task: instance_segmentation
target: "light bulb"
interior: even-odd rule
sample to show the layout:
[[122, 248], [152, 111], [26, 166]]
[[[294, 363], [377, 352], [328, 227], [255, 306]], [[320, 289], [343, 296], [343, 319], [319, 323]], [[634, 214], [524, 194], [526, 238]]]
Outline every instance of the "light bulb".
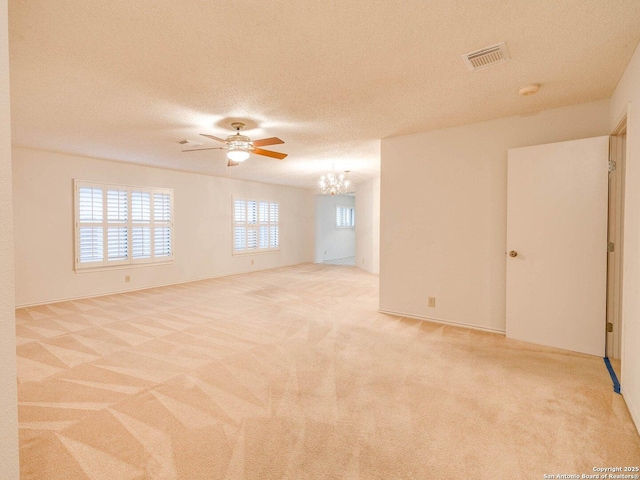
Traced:
[[232, 149], [227, 152], [227, 158], [232, 161], [237, 162], [242, 162], [248, 159], [250, 155], [249, 151], [238, 149]]

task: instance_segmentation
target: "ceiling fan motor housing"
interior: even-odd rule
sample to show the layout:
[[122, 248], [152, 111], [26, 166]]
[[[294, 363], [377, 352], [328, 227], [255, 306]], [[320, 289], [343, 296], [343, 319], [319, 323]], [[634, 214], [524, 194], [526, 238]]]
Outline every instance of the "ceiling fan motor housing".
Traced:
[[238, 134], [227, 137], [226, 142], [227, 142], [227, 146], [229, 150], [235, 150], [250, 151], [254, 150], [253, 145], [249, 137], [242, 135]]

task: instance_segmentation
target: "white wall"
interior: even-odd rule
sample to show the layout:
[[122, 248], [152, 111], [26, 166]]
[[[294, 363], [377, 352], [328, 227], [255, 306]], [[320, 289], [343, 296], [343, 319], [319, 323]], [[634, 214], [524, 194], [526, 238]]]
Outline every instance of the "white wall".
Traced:
[[[591, 103], [544, 111], [534, 115], [516, 116], [469, 125], [382, 140], [381, 174], [380, 309], [384, 311], [466, 325], [501, 332], [505, 330], [506, 278], [506, 208], [507, 152], [510, 148], [604, 135], [609, 134], [609, 101]], [[436, 308], [427, 307], [427, 296], [436, 296]]]
[[[354, 228], [340, 228], [336, 227], [336, 207], [340, 206], [355, 207], [355, 198], [350, 195], [323, 195], [317, 194], [315, 197], [315, 263], [321, 263], [326, 260], [330, 260], [355, 256], [355, 232]], [[359, 220], [357, 211], [355, 211], [355, 217], [356, 225]]]
[[356, 185], [356, 211], [358, 211], [356, 225], [356, 266], [374, 274], [379, 274], [380, 238], [380, 178], [378, 177]]
[[8, 5], [6, 0], [1, 0], [0, 5], [0, 413], [0, 476], [7, 480], [17, 480], [19, 476], [18, 445], [16, 359], [14, 284], [14, 257], [11, 170], [11, 145], [8, 34]]
[[[136, 289], [309, 262], [313, 261], [313, 191], [236, 180], [20, 148], [13, 148], [14, 211], [15, 220], [16, 304], [27, 305]], [[131, 185], [174, 188], [174, 260], [172, 264], [139, 266], [95, 272], [74, 273], [73, 179]], [[280, 201], [280, 252], [232, 256], [231, 198], [235, 194]], [[125, 275], [130, 275], [131, 283], [125, 283]]]
[[623, 338], [622, 351], [622, 371], [621, 378], [622, 392], [637, 427], [640, 432], [640, 351], [638, 347], [640, 343], [640, 47], [638, 47], [631, 59], [611, 99], [609, 129], [613, 130], [628, 108], [627, 127], [627, 149], [625, 182], [624, 243], [622, 309]]

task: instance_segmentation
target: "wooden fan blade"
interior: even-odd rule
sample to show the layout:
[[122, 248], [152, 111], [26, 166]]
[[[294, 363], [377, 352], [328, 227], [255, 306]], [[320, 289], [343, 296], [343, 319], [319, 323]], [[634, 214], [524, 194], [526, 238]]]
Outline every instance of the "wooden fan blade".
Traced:
[[194, 149], [182, 150], [182, 152], [186, 152], [199, 151], [217, 149], [223, 149], [226, 147], [212, 147], [208, 148], [204, 148]]
[[267, 138], [253, 141], [252, 144], [253, 142], [254, 147], [259, 147], [273, 145], [278, 144], [282, 144], [285, 142], [284, 141], [276, 137], [270, 137], [272, 138]]
[[237, 166], [241, 163], [230, 160], [228, 160], [227, 166], [230, 167], [235, 166]]
[[257, 155], [262, 155], [274, 158], [281, 160], [288, 156], [286, 154], [258, 148], [255, 148], [252, 153], [259, 154]]
[[204, 134], [200, 134], [200, 135], [211, 139], [219, 142], [226, 143], [226, 140], [216, 137], [212, 135]]

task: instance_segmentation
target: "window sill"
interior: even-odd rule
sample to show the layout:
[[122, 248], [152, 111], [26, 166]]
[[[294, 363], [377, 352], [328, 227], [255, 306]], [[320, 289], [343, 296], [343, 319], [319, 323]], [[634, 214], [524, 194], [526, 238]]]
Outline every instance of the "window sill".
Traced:
[[260, 255], [276, 253], [280, 251], [279, 247], [278, 249], [264, 249], [260, 250], [244, 251], [233, 251], [232, 254], [233, 257], [237, 256], [239, 257], [243, 256], [256, 255]]
[[121, 270], [126, 269], [148, 267], [172, 264], [174, 259], [169, 260], [156, 262], [142, 263], [124, 264], [109, 266], [104, 266], [81, 268], [76, 268], [75, 271], [76, 274], [85, 273], [92, 273], [104, 271]]

